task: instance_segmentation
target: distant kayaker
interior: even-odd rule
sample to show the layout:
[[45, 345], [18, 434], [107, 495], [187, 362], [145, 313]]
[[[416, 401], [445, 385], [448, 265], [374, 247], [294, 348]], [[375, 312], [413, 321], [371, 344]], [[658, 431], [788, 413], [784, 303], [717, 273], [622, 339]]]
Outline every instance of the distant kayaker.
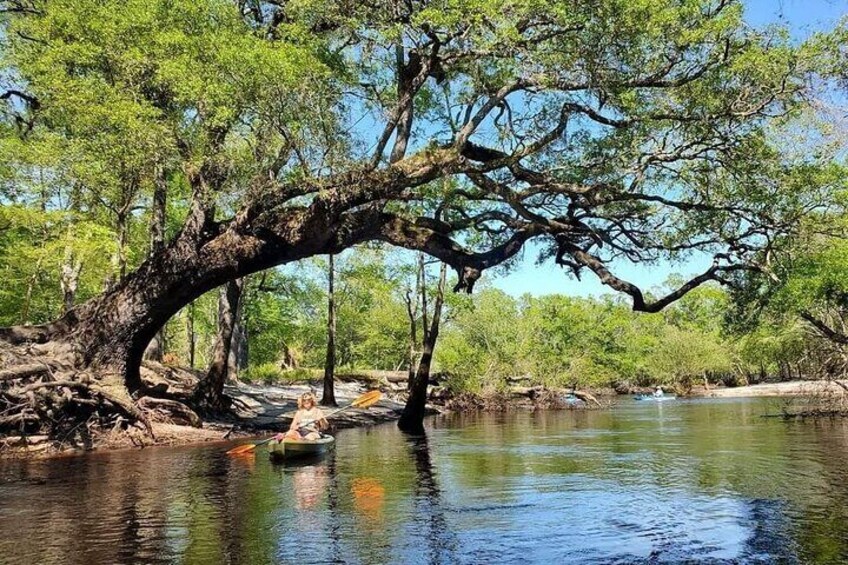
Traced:
[[660, 398], [664, 396], [664, 392], [662, 388], [658, 385], [655, 391], [654, 390], [653, 396], [657, 398]]
[[[315, 440], [321, 437], [319, 430], [327, 429], [328, 425], [323, 413], [316, 405], [317, 404], [315, 396], [312, 393], [308, 392], [301, 395], [298, 399], [298, 409], [292, 421], [289, 431], [283, 434], [277, 434], [276, 439], [280, 440], [284, 439], [303, 440]], [[305, 422], [307, 425], [303, 427]]]

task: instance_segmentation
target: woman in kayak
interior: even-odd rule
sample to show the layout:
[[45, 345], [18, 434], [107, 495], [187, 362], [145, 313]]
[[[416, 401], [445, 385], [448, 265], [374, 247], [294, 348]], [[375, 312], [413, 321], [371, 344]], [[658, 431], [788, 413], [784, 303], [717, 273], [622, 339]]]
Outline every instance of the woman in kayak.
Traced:
[[321, 437], [319, 430], [327, 429], [328, 425], [323, 413], [316, 405], [316, 401], [315, 397], [312, 393], [308, 392], [301, 395], [298, 399], [298, 409], [292, 421], [290, 428], [286, 433], [277, 435], [276, 438], [279, 441], [283, 439], [302, 440], [315, 440]]

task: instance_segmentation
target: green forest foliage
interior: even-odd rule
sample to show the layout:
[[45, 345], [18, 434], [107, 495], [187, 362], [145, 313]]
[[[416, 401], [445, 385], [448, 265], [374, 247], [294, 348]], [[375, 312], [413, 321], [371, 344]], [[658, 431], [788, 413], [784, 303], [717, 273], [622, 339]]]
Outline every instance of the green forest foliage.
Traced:
[[[186, 177], [204, 163], [217, 162], [227, 179], [215, 196], [221, 216], [232, 212], [258, 177], [295, 146], [302, 155], [276, 167], [281, 178], [303, 176], [306, 162], [328, 169], [360, 159], [362, 125], [347, 123], [352, 103], [386, 113], [381, 94], [394, 89], [394, 45], [405, 28], [358, 4], [342, 18], [342, 4], [297, 0], [270, 42], [229, 1], [57, 0], [37, 18], [0, 15], [3, 27], [0, 86], [23, 84], [39, 102], [37, 128], [17, 119], [25, 103], [13, 96], [3, 104], [0, 129], [0, 325], [46, 323], [63, 313], [63, 268], [80, 269], [73, 296], [76, 305], [97, 294], [148, 256], [151, 194], [160, 176], [168, 185], [167, 235], [172, 237], [186, 216], [190, 191]], [[561, 295], [514, 297], [483, 285], [471, 296], [449, 295], [435, 365], [456, 389], [478, 391], [505, 386], [508, 377], [522, 376], [552, 386], [606, 386], [620, 383], [689, 385], [706, 378], [736, 383], [768, 377], [817, 377], [844, 374], [845, 349], [801, 317], [809, 313], [844, 335], [848, 318], [848, 259], [843, 198], [822, 208], [802, 241], [775, 242], [772, 275], [740, 276], [732, 293], [719, 286], [702, 286], [659, 314], [638, 314], [619, 298], [578, 298]], [[747, 95], [748, 82], [766, 89], [784, 79], [785, 69], [823, 64], [823, 72], [844, 80], [846, 58], [826, 59], [822, 53], [838, 53], [839, 35], [823, 36], [795, 50], [783, 32], [761, 41], [742, 32], [742, 5], [735, 4], [715, 19], [701, 18], [704, 2], [633, 1], [563, 3], [520, 0], [507, 3], [478, 0], [433, 2], [416, 13], [412, 24], [450, 29], [472, 22], [464, 36], [475, 52], [509, 53], [528, 48], [527, 62], [507, 55], [456, 67], [419, 93], [419, 113], [431, 120], [421, 130], [449, 130], [456, 109], [492, 90], [524, 63], [539, 69], [540, 82], [577, 80], [585, 69], [601, 84], [602, 108], [614, 117], [691, 113], [709, 117]], [[607, 223], [590, 224], [616, 234], [621, 214], [645, 242], [640, 252], [649, 260], [662, 256], [683, 261], [700, 239], [746, 232], [737, 217], [721, 212], [722, 205], [772, 211], [778, 219], [820, 197], [815, 188], [844, 184], [844, 146], [824, 158], [833, 166], [813, 167], [803, 145], [799, 157], [782, 154], [758, 123], [689, 118], [674, 126], [651, 122], [601, 135], [603, 128], [575, 117], [568, 145], [528, 160], [533, 166], [566, 163], [557, 174], [563, 183], [630, 181], [629, 167], [647, 151], [661, 162], [665, 143], [711, 137], [713, 128], [733, 130], [719, 174], [696, 159], [681, 167], [658, 167], [647, 180], [699, 203], [705, 198], [720, 208], [697, 215], [661, 210], [657, 200], [610, 202]], [[337, 357], [341, 370], [406, 370], [411, 332], [406, 299], [415, 290], [414, 257], [381, 248], [356, 248], [337, 259]], [[316, 368], [323, 366], [327, 319], [326, 260], [321, 258], [248, 277], [241, 315], [248, 339], [246, 375], [264, 381], [283, 375], [282, 365]], [[205, 369], [216, 335], [217, 295], [213, 291], [182, 310], [164, 328], [169, 362], [186, 364]], [[631, 69], [665, 68], [669, 56], [656, 45], [678, 46], [684, 62], [701, 43], [711, 53], [713, 41], [734, 64], [707, 66], [703, 81], [687, 82], [671, 91], [630, 88], [624, 80]], [[580, 36], [553, 41], [554, 48], [526, 46], [511, 23], [540, 12], [576, 27]], [[526, 121], [528, 130], [545, 129], [558, 115], [541, 94], [510, 111], [545, 109]], [[475, 214], [481, 204], [472, 199], [448, 207], [447, 220]], [[442, 179], [427, 187], [435, 202], [457, 187]], [[315, 32], [324, 18], [338, 25], [335, 43]], [[790, 95], [780, 111], [795, 117], [800, 101]], [[800, 91], [800, 78], [793, 73], [785, 89]], [[464, 243], [490, 239], [485, 230], [469, 236]], [[569, 204], [554, 206], [556, 214], [571, 213]], [[491, 133], [510, 137], [496, 122]], [[588, 54], [586, 46], [610, 46]], [[348, 39], [355, 55], [343, 53]], [[543, 199], [533, 209], [554, 205]]]
[[[803, 309], [818, 312], [832, 322], [845, 319], [848, 252], [844, 240], [820, 237], [811, 240], [786, 271], [781, 287], [768, 289], [768, 301], [733, 295], [717, 285], [701, 287], [658, 314], [637, 313], [620, 297], [584, 298], [557, 295], [514, 297], [492, 287], [482, 287], [472, 295], [448, 295], [441, 337], [436, 349], [436, 371], [446, 375], [447, 384], [456, 389], [478, 392], [506, 387], [510, 378], [526, 376], [530, 382], [556, 387], [666, 384], [687, 387], [708, 380], [736, 384], [768, 378], [826, 377], [827, 368], [845, 350], [825, 339], [798, 316]], [[78, 300], [100, 292], [113, 270], [114, 232], [106, 225], [64, 212], [46, 211], [30, 206], [0, 207], [0, 267], [5, 283], [0, 291], [0, 324], [48, 321], [61, 312], [60, 270], [69, 253], [82, 262]], [[312, 378], [323, 365], [326, 339], [326, 259], [319, 259], [249, 277], [243, 299], [242, 318], [248, 340], [248, 366], [241, 377], [266, 382]], [[381, 248], [359, 248], [342, 254], [336, 261], [338, 370], [406, 370], [410, 336], [405, 293], [414, 290], [414, 255]], [[216, 335], [217, 293], [211, 292], [180, 312], [165, 328], [168, 362], [189, 365], [189, 339], [195, 342], [194, 368], [206, 368]], [[142, 234], [130, 239], [130, 256], [143, 255], [145, 242]], [[740, 302], [757, 311], [756, 319], [740, 323]], [[302, 370], [294, 372], [283, 367], [286, 357]], [[420, 311], [416, 318], [420, 336]]]
[[726, 295], [717, 288], [704, 288], [688, 296], [685, 301], [661, 314], [649, 315], [634, 313], [624, 302], [608, 298], [576, 298], [560, 295], [512, 297], [498, 290], [487, 289], [456, 313], [439, 348], [440, 367], [451, 375], [450, 381], [455, 387], [479, 391], [488, 387], [504, 387], [508, 377], [525, 376], [532, 382], [554, 387], [671, 384], [689, 385], [705, 376], [724, 379], [733, 374], [736, 351], [714, 320], [721, 320]]

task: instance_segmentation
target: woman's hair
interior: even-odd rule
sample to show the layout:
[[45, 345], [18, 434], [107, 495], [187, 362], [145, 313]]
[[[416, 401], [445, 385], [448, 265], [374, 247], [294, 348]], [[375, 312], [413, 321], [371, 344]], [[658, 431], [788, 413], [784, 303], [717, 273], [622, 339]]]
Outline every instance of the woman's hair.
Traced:
[[307, 401], [310, 401], [313, 407], [317, 404], [316, 400], [315, 395], [310, 392], [306, 392], [301, 395], [298, 399], [298, 409], [303, 409]]

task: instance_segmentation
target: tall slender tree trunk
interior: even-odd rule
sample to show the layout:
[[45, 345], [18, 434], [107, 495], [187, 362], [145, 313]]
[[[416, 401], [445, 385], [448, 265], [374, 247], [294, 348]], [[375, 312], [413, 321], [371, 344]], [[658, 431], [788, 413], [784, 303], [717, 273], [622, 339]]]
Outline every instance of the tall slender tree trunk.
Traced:
[[[66, 315], [74, 306], [81, 272], [83, 266], [81, 261], [75, 257], [70, 242], [73, 237], [73, 228], [69, 224], [67, 235], [68, 239], [68, 243], [65, 248], [64, 257], [60, 273], [60, 285], [62, 293], [62, 315]], [[69, 197], [69, 203], [68, 210], [73, 214], [79, 210], [79, 204], [80, 198], [79, 191], [79, 187], [75, 184]]]
[[38, 281], [41, 271], [42, 258], [40, 256], [36, 262], [35, 268], [28, 280], [27, 288], [26, 290], [22, 307], [21, 319], [24, 324], [29, 324], [30, 320], [30, 312], [33, 293]]
[[196, 337], [194, 327], [194, 319], [195, 307], [194, 302], [188, 305], [186, 316], [186, 327], [188, 351], [189, 363], [190, 368], [195, 368], [196, 344]]
[[130, 219], [128, 213], [123, 211], [119, 216], [118, 221], [118, 236], [117, 263], [119, 280], [121, 280], [127, 275], [127, 251], [129, 235], [129, 223]]
[[227, 382], [233, 383], [238, 382], [239, 375], [247, 367], [247, 350], [248, 344], [246, 330], [246, 324], [243, 319], [244, 313], [244, 304], [246, 297], [244, 293], [244, 284], [243, 282], [242, 294], [241, 298], [236, 309], [234, 326], [232, 336], [230, 351], [228, 357]]
[[416, 370], [417, 352], [418, 339], [417, 334], [417, 315], [418, 311], [417, 298], [417, 282], [416, 284], [416, 293], [412, 294], [411, 290], [407, 290], [406, 299], [407, 312], [409, 323], [409, 339], [407, 360], [408, 370], [408, 379], [407, 381], [408, 389], [411, 389], [412, 384]]
[[75, 260], [69, 246], [65, 252], [65, 257], [61, 268], [60, 279], [60, 285], [62, 293], [62, 314], [65, 315], [73, 308], [78, 287], [82, 264], [79, 260]]
[[334, 255], [330, 253], [329, 257], [328, 280], [328, 324], [327, 345], [324, 372], [323, 387], [323, 392], [321, 404], [327, 406], [336, 406], [337, 404], [335, 397], [334, 386], [334, 375], [336, 359], [336, 348], [335, 344], [336, 332], [336, 316], [334, 282], [335, 277], [334, 266]]
[[128, 206], [120, 209], [116, 212], [116, 222], [115, 226], [116, 232], [116, 250], [112, 257], [112, 271], [104, 282], [104, 286], [107, 291], [117, 287], [127, 274], [127, 263], [126, 250], [128, 242], [129, 222]]
[[[420, 297], [421, 318], [422, 332], [422, 347], [427, 338], [428, 330], [428, 305], [426, 285], [427, 281], [426, 273], [425, 258], [423, 253], [418, 253], [417, 275], [416, 288]], [[420, 355], [416, 355], [413, 363], [410, 364], [409, 377], [407, 383], [407, 389], [410, 393], [413, 388], [415, 380], [415, 374], [420, 364]], [[417, 343], [416, 329], [413, 322], [413, 326], [411, 329], [411, 338], [416, 345]]]
[[227, 381], [230, 356], [238, 309], [242, 294], [243, 284], [243, 279], [239, 278], [229, 282], [221, 288], [218, 304], [218, 330], [212, 356], [212, 360], [206, 377], [200, 384], [195, 394], [197, 400], [206, 408], [214, 411], [225, 410], [230, 407], [224, 394], [224, 385]]
[[[164, 168], [160, 166], [156, 169], [154, 184], [154, 190], [151, 205], [150, 235], [149, 258], [161, 252], [165, 247], [166, 214], [167, 210], [167, 176]], [[158, 330], [145, 350], [144, 358], [161, 362], [165, 352], [165, 336], [164, 327]]]
[[428, 305], [426, 285], [427, 279], [426, 274], [425, 257], [423, 253], [419, 253], [418, 258], [418, 267], [422, 315], [422, 336], [423, 340], [426, 340], [429, 329], [428, 316]]
[[412, 433], [424, 433], [423, 420], [426, 412], [427, 388], [429, 383], [431, 366], [436, 343], [438, 338], [443, 304], [446, 279], [447, 265], [442, 263], [431, 323], [424, 337], [421, 357], [409, 397], [397, 425], [401, 430]]

